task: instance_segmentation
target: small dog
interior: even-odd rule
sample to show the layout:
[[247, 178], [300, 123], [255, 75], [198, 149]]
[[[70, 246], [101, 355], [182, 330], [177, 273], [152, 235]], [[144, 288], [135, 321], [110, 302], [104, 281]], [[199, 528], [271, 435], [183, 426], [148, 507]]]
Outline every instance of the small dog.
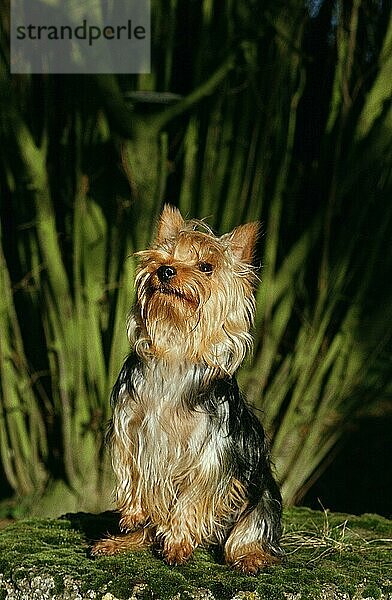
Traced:
[[128, 335], [134, 351], [126, 360], [112, 392], [113, 415], [109, 432], [112, 460], [117, 482], [116, 492], [122, 535], [109, 537], [96, 543], [93, 550], [94, 555], [111, 554], [159, 544], [168, 564], [182, 564], [199, 544], [223, 544], [225, 561], [245, 573], [256, 574], [261, 568], [277, 562], [282, 553], [279, 543], [281, 532], [281, 496], [270, 469], [268, 446], [262, 426], [247, 406], [238, 388], [234, 375], [251, 345], [250, 328], [253, 320], [255, 305], [253, 289], [256, 276], [252, 261], [259, 228], [258, 222], [237, 227], [230, 233], [217, 237], [200, 221], [185, 221], [176, 208], [165, 205], [159, 221], [156, 240], [150, 249], [138, 253], [140, 264], [136, 278], [137, 299], [135, 309], [128, 321]]

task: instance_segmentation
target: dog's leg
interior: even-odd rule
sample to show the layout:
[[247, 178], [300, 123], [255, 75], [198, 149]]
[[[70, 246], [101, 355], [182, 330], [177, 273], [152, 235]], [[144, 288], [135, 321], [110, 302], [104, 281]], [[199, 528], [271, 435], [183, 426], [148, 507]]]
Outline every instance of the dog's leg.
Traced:
[[280, 521], [281, 515], [281, 505], [279, 500], [273, 498], [270, 493], [266, 490], [258, 504], [252, 509], [246, 512], [233, 528], [225, 544], [225, 559], [228, 564], [247, 574], [256, 574], [262, 568], [278, 563], [283, 553], [279, 544], [281, 529]]
[[195, 499], [190, 497], [191, 493], [183, 492], [177, 499], [176, 503], [172, 509], [168, 523], [161, 523], [157, 530], [157, 538], [161, 540], [163, 556], [168, 564], [182, 564], [188, 560], [192, 554], [194, 550], [201, 542], [200, 527], [199, 521], [202, 517], [194, 503]]
[[182, 564], [188, 560], [192, 554], [198, 543], [192, 530], [192, 524], [194, 520], [193, 515], [184, 513], [182, 515], [177, 511], [171, 516], [169, 524], [160, 526], [157, 531], [157, 537], [161, 539], [163, 555], [167, 563], [171, 565], [175, 565]]
[[133, 399], [127, 395], [123, 395], [121, 401], [116, 405], [108, 433], [108, 441], [111, 449], [112, 465], [116, 481], [115, 491], [117, 508], [121, 515], [119, 526], [122, 532], [127, 533], [146, 524], [149, 516], [145, 508], [142, 498], [141, 476], [136, 462], [134, 458], [139, 453], [137, 438], [134, 433], [139, 425], [134, 413]]

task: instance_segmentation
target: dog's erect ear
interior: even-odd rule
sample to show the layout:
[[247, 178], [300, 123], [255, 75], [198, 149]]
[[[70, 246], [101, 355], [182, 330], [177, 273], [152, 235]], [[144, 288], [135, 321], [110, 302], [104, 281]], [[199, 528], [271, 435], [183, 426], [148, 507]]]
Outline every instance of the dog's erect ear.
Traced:
[[252, 264], [254, 259], [254, 253], [257, 240], [260, 233], [260, 222], [252, 222], [237, 227], [231, 232], [223, 235], [221, 239], [230, 243], [233, 253], [237, 259], [247, 264]]
[[157, 231], [156, 242], [161, 244], [164, 240], [174, 238], [178, 235], [179, 231], [184, 228], [184, 220], [180, 212], [177, 208], [172, 206], [168, 204], [165, 204], [159, 219]]

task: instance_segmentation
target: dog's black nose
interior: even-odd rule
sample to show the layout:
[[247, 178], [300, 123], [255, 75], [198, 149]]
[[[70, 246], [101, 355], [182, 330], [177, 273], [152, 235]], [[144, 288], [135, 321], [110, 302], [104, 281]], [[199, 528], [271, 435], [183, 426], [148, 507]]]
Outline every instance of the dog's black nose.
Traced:
[[165, 265], [162, 266], [157, 269], [157, 274], [159, 279], [162, 283], [166, 283], [172, 278], [176, 275], [177, 271], [176, 270], [173, 266]]

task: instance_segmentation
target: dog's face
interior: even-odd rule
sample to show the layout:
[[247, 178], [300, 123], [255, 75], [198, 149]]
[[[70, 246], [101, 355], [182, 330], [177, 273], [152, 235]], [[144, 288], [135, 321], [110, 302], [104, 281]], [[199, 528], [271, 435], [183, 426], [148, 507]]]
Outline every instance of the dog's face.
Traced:
[[198, 221], [185, 221], [178, 210], [166, 204], [161, 215], [156, 238], [150, 249], [139, 253], [140, 263], [136, 279], [138, 325], [144, 339], [148, 340], [152, 354], [183, 359], [228, 367], [228, 361], [236, 368], [242, 360], [249, 342], [249, 329], [253, 318], [254, 308], [253, 286], [255, 275], [251, 264], [259, 227], [256, 222], [243, 225], [220, 237], [216, 237]]

